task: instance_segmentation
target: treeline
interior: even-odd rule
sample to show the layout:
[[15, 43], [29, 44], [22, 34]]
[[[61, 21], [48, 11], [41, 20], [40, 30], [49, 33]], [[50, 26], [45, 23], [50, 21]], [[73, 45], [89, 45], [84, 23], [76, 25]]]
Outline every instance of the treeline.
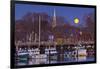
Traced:
[[61, 37], [66, 38], [70, 37], [71, 33], [72, 34], [75, 36], [79, 36], [79, 32], [82, 31], [84, 33], [91, 35], [91, 37], [94, 37], [94, 33], [95, 29], [94, 30], [95, 26], [95, 22], [93, 13], [86, 15], [85, 14], [83, 18], [85, 21], [85, 25], [87, 26], [83, 27], [77, 27], [70, 24], [70, 21], [67, 21], [64, 17], [60, 16], [56, 16], [56, 24], [57, 24], [53, 29], [52, 25], [54, 21], [53, 20], [53, 16], [49, 16], [48, 14], [44, 13], [36, 13], [32, 12], [34, 13], [28, 13], [25, 15], [20, 19], [15, 21], [16, 22], [15, 25], [15, 37], [16, 41], [19, 40], [25, 40], [28, 38], [25, 38], [33, 32], [37, 34], [38, 37], [39, 33], [39, 16], [42, 18], [40, 19], [41, 25], [41, 40], [46, 40], [44, 41], [48, 40], [48, 36], [51, 35], [55, 35], [55, 37]]

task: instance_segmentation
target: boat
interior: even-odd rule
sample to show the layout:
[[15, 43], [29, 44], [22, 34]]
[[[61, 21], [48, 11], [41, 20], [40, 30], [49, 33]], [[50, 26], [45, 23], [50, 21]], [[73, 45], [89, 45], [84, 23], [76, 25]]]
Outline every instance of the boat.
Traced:
[[46, 48], [45, 50], [45, 54], [57, 54], [57, 52], [56, 48]]

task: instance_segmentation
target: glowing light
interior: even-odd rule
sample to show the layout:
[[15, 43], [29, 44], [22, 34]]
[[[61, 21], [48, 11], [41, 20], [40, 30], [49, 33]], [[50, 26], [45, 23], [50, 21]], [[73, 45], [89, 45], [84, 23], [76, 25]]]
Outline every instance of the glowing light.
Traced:
[[79, 19], [77, 18], [75, 18], [74, 21], [75, 24], [78, 24], [79, 23]]
[[82, 32], [80, 30], [80, 35], [82, 35]]

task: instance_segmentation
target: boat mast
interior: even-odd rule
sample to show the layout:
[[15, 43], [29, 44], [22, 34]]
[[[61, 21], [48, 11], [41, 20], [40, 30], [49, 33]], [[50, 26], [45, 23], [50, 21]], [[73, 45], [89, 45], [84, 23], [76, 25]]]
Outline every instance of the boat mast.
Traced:
[[39, 14], [39, 47], [37, 48], [40, 48], [40, 41], [41, 29], [41, 18]]

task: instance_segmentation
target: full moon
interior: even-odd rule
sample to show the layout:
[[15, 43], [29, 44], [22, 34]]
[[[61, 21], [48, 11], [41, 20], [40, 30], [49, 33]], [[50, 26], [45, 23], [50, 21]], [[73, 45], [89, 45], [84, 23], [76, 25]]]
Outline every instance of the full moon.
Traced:
[[74, 21], [75, 24], [78, 24], [79, 23], [79, 19], [77, 18], [75, 18]]

